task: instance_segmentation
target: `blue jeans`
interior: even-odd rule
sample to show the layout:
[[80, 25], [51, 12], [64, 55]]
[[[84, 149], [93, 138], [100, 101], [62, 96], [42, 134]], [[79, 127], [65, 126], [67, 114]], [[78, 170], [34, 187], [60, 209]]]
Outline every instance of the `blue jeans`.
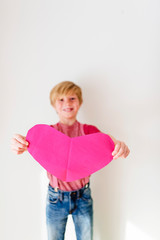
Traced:
[[93, 208], [92, 201], [91, 192], [89, 183], [79, 190], [73, 191], [63, 191], [58, 189], [57, 193], [49, 184], [46, 205], [46, 220], [48, 236], [48, 240], [64, 240], [65, 231], [68, 215], [72, 213], [73, 222], [74, 222], [77, 240], [93, 240]]

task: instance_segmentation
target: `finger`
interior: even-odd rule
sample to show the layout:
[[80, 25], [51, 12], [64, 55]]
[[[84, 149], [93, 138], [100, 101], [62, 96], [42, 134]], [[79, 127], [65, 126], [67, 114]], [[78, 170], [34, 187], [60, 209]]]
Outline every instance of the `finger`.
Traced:
[[12, 153], [13, 152], [18, 155], [19, 154], [21, 154], [25, 151], [23, 150], [22, 150], [18, 149], [20, 150], [12, 149]]
[[122, 153], [121, 151], [117, 154], [116, 158], [120, 157], [125, 158], [129, 155], [130, 151], [128, 147], [125, 143], [122, 142]]
[[121, 147], [121, 145], [120, 141], [118, 141], [115, 146], [113, 153], [112, 151], [112, 156], [115, 156], [119, 151]]
[[130, 151], [127, 145], [125, 145], [125, 147], [123, 155], [120, 157], [126, 158], [129, 154]]
[[27, 149], [27, 147], [23, 147], [23, 148], [15, 146], [11, 146], [11, 150], [16, 151], [26, 151]]
[[121, 142], [121, 146], [117, 154], [114, 154], [116, 155], [112, 158], [116, 159], [123, 156], [125, 152], [126, 146], [123, 142]]
[[24, 146], [28, 146], [30, 144], [28, 143], [30, 142], [26, 141], [26, 137], [22, 136], [18, 134], [17, 133], [13, 139], [12, 137], [12, 142], [16, 143], [15, 142], [15, 141], [18, 142]]
[[127, 146], [125, 145], [124, 151], [122, 155], [119, 157], [126, 158], [127, 154]]
[[115, 159], [116, 159], [122, 156], [123, 154], [123, 149], [119, 149], [121, 150], [112, 158]]
[[130, 151], [128, 147], [127, 147], [125, 155], [125, 158], [129, 155]]
[[15, 134], [14, 137], [17, 141], [27, 146], [28, 146], [28, 142], [26, 141], [26, 137], [23, 136], [19, 134]]
[[124, 153], [120, 155], [116, 155], [113, 159], [116, 159], [120, 157], [125, 158], [129, 155], [130, 151], [128, 148], [129, 147], [126, 148], [127, 150], [126, 149]]
[[16, 139], [14, 139], [16, 138], [12, 139], [11, 143], [11, 147], [18, 149], [19, 148], [24, 148], [28, 147], [24, 144], [23, 144]]

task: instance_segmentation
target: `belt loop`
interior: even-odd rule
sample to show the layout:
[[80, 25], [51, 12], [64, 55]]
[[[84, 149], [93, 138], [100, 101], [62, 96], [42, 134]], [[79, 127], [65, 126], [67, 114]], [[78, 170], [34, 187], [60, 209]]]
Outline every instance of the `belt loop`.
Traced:
[[79, 194], [79, 198], [81, 198], [83, 194], [83, 190], [81, 189], [80, 188]]
[[59, 198], [61, 202], [62, 200], [62, 193], [63, 192], [59, 191]]
[[60, 201], [63, 201], [64, 197], [64, 193], [61, 191], [59, 191], [59, 197]]
[[88, 188], [89, 187], [89, 183], [88, 182], [85, 186], [85, 188]]
[[81, 189], [77, 191], [77, 199], [80, 198], [80, 193]]

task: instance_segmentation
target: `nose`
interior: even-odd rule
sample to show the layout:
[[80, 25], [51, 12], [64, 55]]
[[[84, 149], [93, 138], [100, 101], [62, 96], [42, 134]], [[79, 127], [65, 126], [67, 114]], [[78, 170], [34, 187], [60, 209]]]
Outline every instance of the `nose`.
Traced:
[[70, 100], [68, 99], [66, 99], [65, 102], [66, 105], [70, 105]]

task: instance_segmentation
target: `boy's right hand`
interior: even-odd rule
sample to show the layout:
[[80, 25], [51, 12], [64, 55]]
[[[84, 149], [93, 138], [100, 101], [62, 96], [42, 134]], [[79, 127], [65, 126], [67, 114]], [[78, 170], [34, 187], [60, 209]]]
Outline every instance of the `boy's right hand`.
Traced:
[[26, 141], [26, 137], [19, 134], [15, 134], [13, 138], [11, 140], [11, 149], [14, 153], [18, 154], [22, 154], [23, 152], [27, 150], [27, 146], [30, 144]]

